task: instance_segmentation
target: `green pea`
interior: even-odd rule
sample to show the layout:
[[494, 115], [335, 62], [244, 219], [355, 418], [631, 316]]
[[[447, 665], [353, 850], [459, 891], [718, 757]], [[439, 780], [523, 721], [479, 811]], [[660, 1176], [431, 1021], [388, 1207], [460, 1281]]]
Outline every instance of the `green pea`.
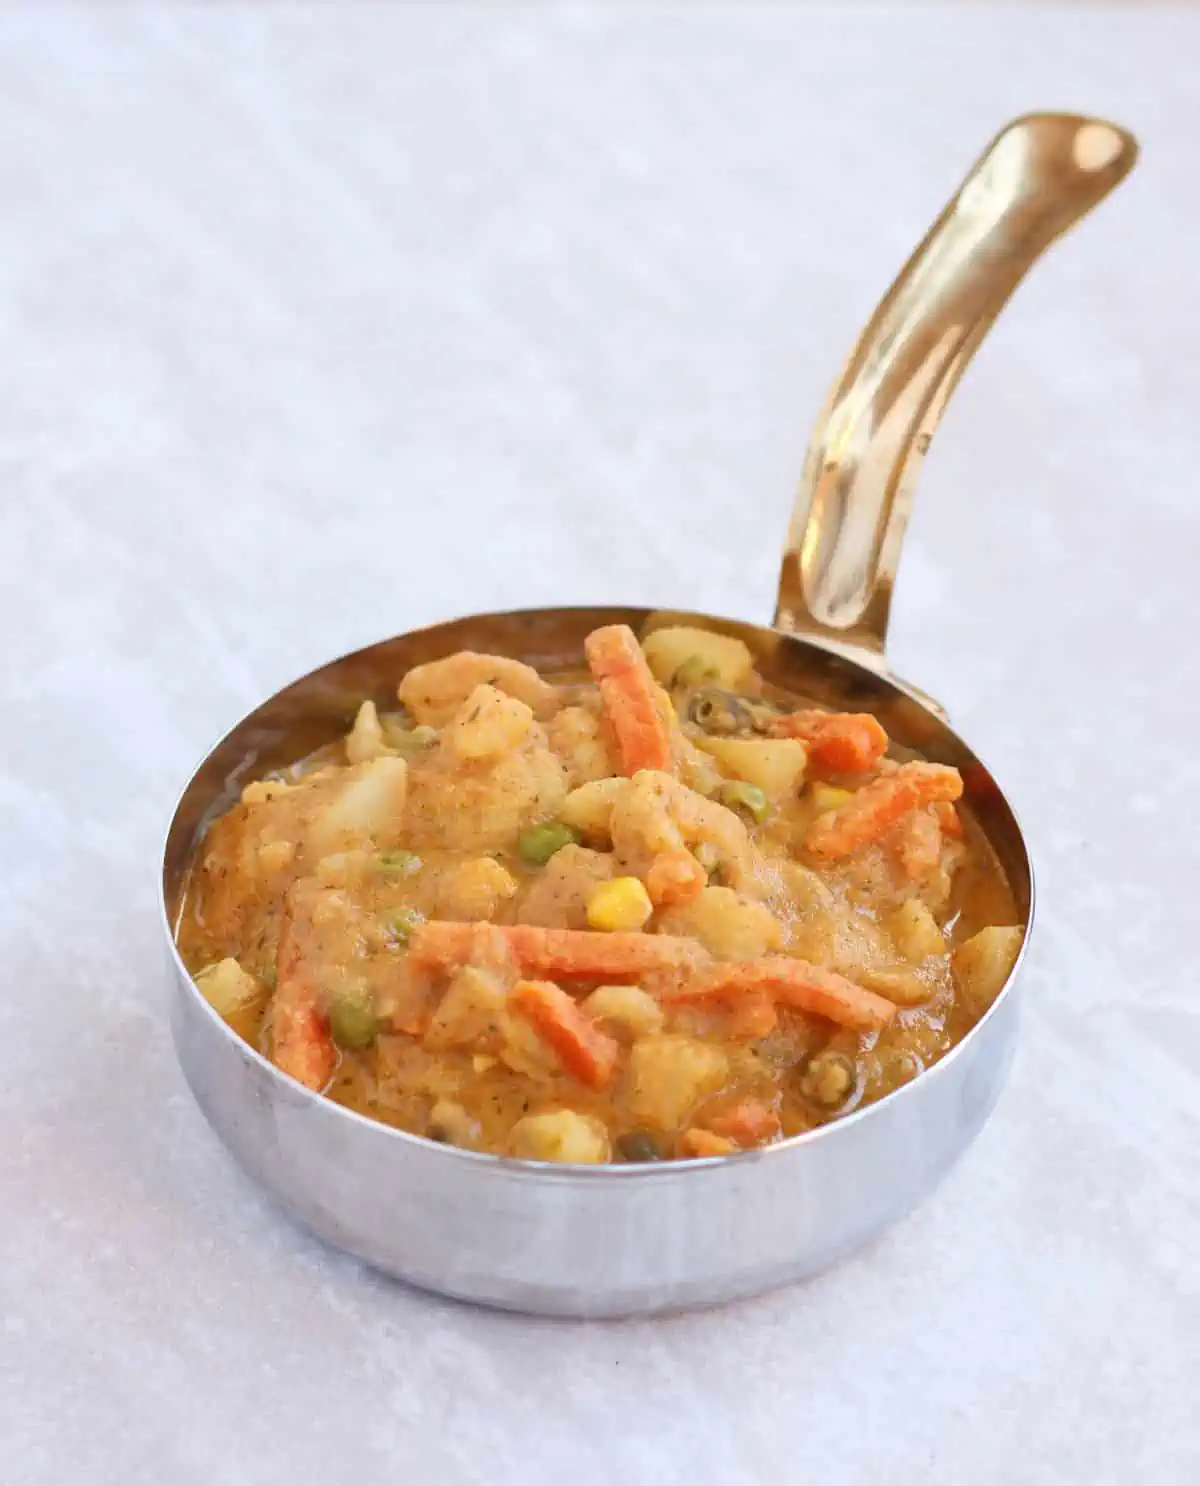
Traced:
[[402, 908], [393, 911], [385, 916], [385, 922], [394, 939], [401, 944], [407, 944], [412, 933], [418, 925], [424, 921], [424, 916], [419, 910], [411, 908]]
[[693, 654], [680, 663], [671, 677], [671, 688], [693, 688], [719, 678], [719, 670], [712, 661], [699, 654]]
[[544, 866], [556, 852], [566, 845], [577, 843], [580, 839], [579, 833], [562, 822], [551, 822], [529, 828], [520, 835], [518, 842], [518, 851], [523, 860], [531, 865]]
[[375, 1042], [378, 1032], [378, 1023], [372, 1006], [365, 1000], [351, 995], [340, 995], [331, 1002], [328, 1014], [330, 1032], [338, 1046], [347, 1050], [358, 1051], [367, 1049]]
[[770, 813], [770, 804], [766, 794], [760, 787], [738, 780], [726, 782], [719, 791], [720, 801], [730, 808], [744, 811], [758, 824], [762, 823]]
[[656, 1138], [647, 1130], [635, 1130], [618, 1136], [615, 1143], [617, 1151], [623, 1161], [632, 1163], [664, 1160], [664, 1154]]
[[415, 853], [401, 849], [381, 852], [376, 859], [378, 869], [388, 875], [405, 876], [412, 875], [419, 871], [423, 864], [422, 859]]

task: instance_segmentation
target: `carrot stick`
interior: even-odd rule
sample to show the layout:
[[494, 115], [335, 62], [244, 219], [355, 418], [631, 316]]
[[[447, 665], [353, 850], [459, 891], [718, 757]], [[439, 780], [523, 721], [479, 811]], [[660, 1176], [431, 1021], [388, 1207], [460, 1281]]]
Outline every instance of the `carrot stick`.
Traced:
[[663, 1003], [702, 1006], [706, 1004], [739, 1004], [744, 998], [766, 992], [775, 1003], [824, 1017], [857, 1032], [883, 1028], [897, 1014], [894, 1003], [833, 972], [787, 956], [768, 956], [753, 960], [716, 964], [698, 972], [679, 987], [665, 987], [659, 996]]
[[852, 799], [839, 809], [819, 815], [809, 829], [804, 844], [811, 856], [826, 860], [842, 858], [881, 838], [908, 812], [941, 801], [953, 802], [961, 796], [964, 787], [957, 769], [932, 763], [914, 762], [905, 764], [856, 791]]
[[615, 735], [624, 775], [631, 777], [641, 769], [671, 772], [671, 741], [669, 727], [658, 706], [658, 688], [633, 631], [626, 625], [600, 627], [586, 637], [585, 650], [591, 673], [598, 685], [605, 712]]
[[620, 1052], [620, 1043], [599, 1028], [569, 994], [553, 983], [542, 981], [519, 981], [510, 995], [509, 1004], [529, 1022], [536, 1032], [554, 1051], [568, 1074], [592, 1088], [603, 1088], [612, 1082]]
[[328, 1082], [336, 1061], [336, 1050], [325, 1019], [318, 1007], [315, 982], [304, 963], [303, 954], [304, 931], [290, 907], [284, 916], [277, 956], [277, 982], [271, 1005], [271, 1040], [272, 1060], [282, 1071], [310, 1089], [319, 1090]]
[[[488, 926], [489, 938], [505, 945], [522, 973], [542, 977], [594, 980], [628, 980], [656, 971], [680, 970], [709, 963], [707, 952], [694, 939], [658, 934], [559, 929], [520, 924], [505, 926]], [[432, 920], [419, 925], [412, 933], [409, 952], [419, 961], [448, 971], [470, 961], [476, 945], [475, 925]]]
[[656, 907], [686, 904], [698, 897], [707, 884], [707, 874], [697, 859], [688, 850], [680, 848], [657, 853], [646, 872], [645, 882], [648, 894]]
[[777, 719], [770, 728], [771, 736], [798, 739], [807, 742], [810, 762], [820, 771], [835, 773], [868, 773], [884, 755], [888, 746], [888, 735], [876, 718], [866, 713], [825, 713], [818, 710], [802, 710]]
[[707, 1121], [707, 1128], [719, 1135], [727, 1137], [743, 1147], [758, 1145], [779, 1133], [781, 1124], [778, 1114], [759, 1099], [746, 1098]]

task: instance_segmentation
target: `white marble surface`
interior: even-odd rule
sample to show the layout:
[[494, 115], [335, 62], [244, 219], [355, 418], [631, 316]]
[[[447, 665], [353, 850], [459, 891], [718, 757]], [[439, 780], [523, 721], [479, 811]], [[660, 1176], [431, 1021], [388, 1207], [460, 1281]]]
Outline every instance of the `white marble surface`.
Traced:
[[[1200, 333], [1197, 13], [668, 7], [603, 9], [395, 8], [6, 10], [0, 21], [0, 603], [5, 655], [0, 677], [0, 1474], [5, 1482], [258, 1485], [343, 1480], [495, 1486], [665, 1481], [958, 1486], [1180, 1486], [1200, 1479], [1197, 858]], [[1002, 1105], [970, 1156], [926, 1208], [860, 1257], [808, 1286], [692, 1318], [586, 1326], [522, 1321], [437, 1301], [384, 1281], [297, 1232], [235, 1169], [192, 1105], [168, 1044], [155, 905], [156, 852], [175, 790], [219, 729], [280, 682], [343, 649], [454, 611], [571, 600], [682, 603], [759, 619], [769, 613], [778, 542], [812, 413], [872, 302], [994, 126], [1032, 105], [1107, 111], [1142, 135], [1145, 159], [1131, 182], [1037, 272], [966, 379], [925, 472], [893, 628], [896, 665], [940, 696], [1010, 788], [1031, 829], [1043, 896], [1021, 1053]]]

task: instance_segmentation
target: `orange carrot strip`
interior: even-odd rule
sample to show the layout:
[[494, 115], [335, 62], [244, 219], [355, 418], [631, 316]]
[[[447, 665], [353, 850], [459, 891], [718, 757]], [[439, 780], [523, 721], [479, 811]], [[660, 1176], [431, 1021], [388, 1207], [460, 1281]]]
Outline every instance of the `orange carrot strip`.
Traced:
[[271, 1005], [271, 1042], [272, 1060], [282, 1071], [310, 1089], [319, 1090], [328, 1082], [336, 1061], [336, 1050], [325, 1019], [318, 1009], [315, 983], [303, 961], [303, 934], [298, 930], [296, 916], [289, 910], [284, 918], [277, 955], [277, 983]]
[[810, 827], [803, 845], [812, 856], [827, 860], [841, 858], [882, 837], [908, 812], [939, 801], [952, 802], [962, 796], [963, 782], [957, 770], [948, 766], [914, 761], [881, 776], [855, 792], [853, 798], [838, 810], [821, 814]]
[[875, 1030], [883, 1027], [897, 1014], [894, 1003], [833, 972], [787, 956], [768, 956], [755, 960], [716, 964], [698, 972], [678, 988], [665, 987], [659, 998], [666, 1004], [736, 1003], [746, 996], [768, 992], [775, 1003], [820, 1016], [857, 1031]]
[[591, 673], [598, 685], [605, 711], [616, 738], [623, 774], [630, 777], [642, 769], [671, 771], [671, 741], [668, 723], [660, 712], [657, 701], [658, 689], [633, 631], [626, 625], [600, 627], [586, 637], [585, 650]]
[[706, 1127], [717, 1134], [726, 1137], [743, 1147], [758, 1145], [778, 1134], [782, 1126], [778, 1114], [759, 1099], [745, 1098], [709, 1120]]
[[698, 897], [707, 884], [707, 874], [697, 859], [687, 849], [676, 849], [662, 852], [655, 856], [646, 874], [645, 883], [649, 896], [656, 907], [687, 904]]
[[737, 1151], [737, 1145], [731, 1140], [707, 1130], [692, 1127], [684, 1133], [679, 1141], [679, 1154], [683, 1157], [699, 1158], [730, 1155]]
[[[592, 980], [636, 978], [653, 971], [681, 970], [709, 963], [709, 957], [701, 945], [693, 939], [657, 934], [560, 929], [518, 924], [507, 926], [488, 926], [489, 937], [504, 943], [522, 973], [541, 977]], [[476, 942], [475, 925], [431, 920], [417, 926], [410, 939], [410, 953], [419, 961], [448, 971], [470, 961]]]
[[803, 710], [777, 719], [770, 728], [771, 736], [801, 739], [808, 744], [810, 762], [819, 770], [834, 773], [868, 773], [884, 755], [888, 746], [888, 735], [876, 718], [866, 713], [826, 713], [816, 710]]
[[620, 1053], [620, 1044], [598, 1027], [569, 994], [553, 983], [542, 981], [519, 981], [510, 995], [509, 1004], [528, 1021], [537, 1033], [554, 1051], [568, 1074], [592, 1088], [603, 1088], [612, 1081]]

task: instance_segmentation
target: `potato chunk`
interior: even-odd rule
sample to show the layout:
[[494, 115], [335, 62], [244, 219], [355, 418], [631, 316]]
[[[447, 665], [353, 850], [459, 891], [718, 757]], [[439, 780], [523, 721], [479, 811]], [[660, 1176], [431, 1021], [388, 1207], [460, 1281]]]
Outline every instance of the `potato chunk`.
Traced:
[[469, 1045], [498, 1038], [507, 1001], [507, 989], [496, 974], [467, 965], [454, 975], [431, 1020], [425, 1038], [426, 1046], [435, 1049]]
[[407, 764], [398, 757], [382, 756], [348, 768], [328, 802], [315, 817], [308, 831], [305, 844], [314, 856], [321, 856], [371, 839], [382, 848], [397, 844], [401, 833], [407, 790]]
[[224, 1018], [249, 1005], [262, 993], [263, 988], [258, 980], [243, 969], [235, 958], [228, 957], [198, 973], [195, 977], [195, 983], [211, 1006]]
[[602, 1164], [610, 1159], [609, 1137], [605, 1126], [596, 1119], [567, 1110], [525, 1116], [514, 1125], [509, 1140], [511, 1154], [521, 1159], [586, 1164]]
[[996, 998], [1009, 976], [1018, 956], [1023, 939], [1023, 930], [1018, 926], [991, 926], [983, 929], [957, 947], [952, 956], [952, 967], [955, 983], [961, 999], [976, 1015], [980, 1015]]
[[642, 641], [642, 648], [653, 675], [664, 685], [668, 685], [683, 662], [695, 657], [712, 668], [714, 680], [722, 686], [731, 687], [743, 680], [752, 667], [752, 655], [742, 640], [690, 626], [672, 626], [655, 631]]
[[771, 798], [780, 799], [794, 795], [803, 782], [807, 760], [807, 751], [804, 744], [792, 739], [758, 740], [707, 737], [697, 739], [698, 745], [714, 758], [727, 772], [760, 788]]
[[630, 781], [622, 777], [612, 777], [587, 782], [572, 790], [563, 801], [559, 811], [559, 818], [581, 834], [585, 840], [600, 844], [610, 844], [612, 815], [615, 806], [631, 787]]
[[631, 1104], [636, 1118], [664, 1129], [678, 1129], [700, 1101], [717, 1090], [726, 1079], [729, 1064], [727, 1054], [720, 1048], [681, 1034], [643, 1037], [636, 1042], [630, 1054]]

